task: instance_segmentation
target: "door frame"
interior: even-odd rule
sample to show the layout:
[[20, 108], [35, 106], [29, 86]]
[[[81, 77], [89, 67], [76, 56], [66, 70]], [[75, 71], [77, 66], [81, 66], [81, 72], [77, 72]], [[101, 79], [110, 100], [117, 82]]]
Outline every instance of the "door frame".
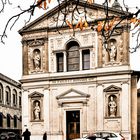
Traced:
[[67, 140], [67, 135], [66, 130], [67, 132], [66, 123], [67, 123], [66, 116], [66, 112], [69, 111], [79, 111], [80, 113], [80, 136], [81, 138], [81, 134], [82, 130], [81, 132], [82, 124], [82, 120], [81, 122], [82, 118], [82, 108], [70, 108], [68, 109], [69, 108], [63, 110], [64, 112], [63, 125], [64, 130], [63, 128], [64, 132], [63, 130], [64, 134], [64, 140]]

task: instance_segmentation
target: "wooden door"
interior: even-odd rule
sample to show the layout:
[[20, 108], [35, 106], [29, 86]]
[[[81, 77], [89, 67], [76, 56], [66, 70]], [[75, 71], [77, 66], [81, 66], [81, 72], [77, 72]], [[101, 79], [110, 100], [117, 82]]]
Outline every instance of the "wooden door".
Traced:
[[67, 140], [71, 140], [75, 138], [79, 138], [80, 136], [80, 111], [67, 111], [66, 114], [66, 135], [67, 139], [66, 137]]

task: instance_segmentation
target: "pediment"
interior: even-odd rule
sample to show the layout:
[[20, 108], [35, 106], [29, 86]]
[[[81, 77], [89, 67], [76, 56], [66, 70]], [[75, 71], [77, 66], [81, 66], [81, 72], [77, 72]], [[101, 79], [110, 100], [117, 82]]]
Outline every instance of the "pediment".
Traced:
[[58, 99], [64, 99], [77, 98], [86, 98], [90, 97], [90, 95], [82, 92], [74, 89], [71, 89], [57, 96], [56, 99], [60, 100]]
[[112, 85], [104, 89], [104, 92], [109, 92], [116, 91], [120, 91], [121, 89], [121, 88], [114, 85]]
[[43, 97], [44, 95], [40, 93], [35, 91], [36, 92], [31, 93], [29, 96], [29, 98], [32, 98]]
[[[62, 23], [65, 27], [66, 23], [64, 21], [64, 15], [61, 13], [63, 12], [68, 8], [70, 7], [74, 9], [77, 3], [77, 0], [70, 0], [68, 1], [63, 1], [60, 5], [61, 6], [57, 6], [47, 12], [43, 15], [32, 22], [24, 27], [20, 30], [19, 31], [20, 34], [22, 34], [22, 32], [31, 31], [31, 30], [44, 29], [55, 28], [57, 25], [57, 27], [62, 26]], [[79, 11], [75, 10], [75, 15], [77, 15], [84, 12], [86, 6], [86, 13], [87, 11], [86, 17], [88, 21], [90, 21], [97, 20], [97, 19], [105, 17], [104, 10], [104, 9], [103, 5], [95, 4], [87, 4], [86, 1], [82, 0], [79, 0], [78, 5], [78, 7], [77, 5]], [[109, 12], [113, 14], [122, 14], [122, 12], [113, 8], [109, 8]], [[69, 12], [69, 13], [66, 18], [68, 18], [68, 19], [72, 16], [72, 12]], [[80, 17], [85, 17], [85, 15], [80, 14], [79, 18]], [[59, 18], [57, 21], [58, 16], [59, 14]], [[66, 3], [66, 2], [67, 2], [67, 6]], [[61, 12], [60, 10], [61, 7]], [[75, 18], [77, 18], [76, 16]], [[77, 24], [77, 21], [76, 22]]]

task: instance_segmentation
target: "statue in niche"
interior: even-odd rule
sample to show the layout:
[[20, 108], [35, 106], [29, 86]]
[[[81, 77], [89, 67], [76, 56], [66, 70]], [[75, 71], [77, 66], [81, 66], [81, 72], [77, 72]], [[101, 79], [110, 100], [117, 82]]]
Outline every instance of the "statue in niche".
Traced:
[[115, 101], [113, 96], [110, 96], [109, 103], [108, 101], [109, 113], [110, 118], [111, 117], [115, 117], [116, 115], [117, 109], [117, 105]]
[[34, 115], [34, 120], [40, 120], [40, 115], [41, 111], [40, 106], [40, 102], [39, 101], [35, 101], [34, 105], [35, 104], [33, 111]]
[[113, 41], [110, 42], [109, 50], [109, 54], [110, 62], [112, 62], [116, 61], [117, 50], [115, 44], [115, 42]]
[[33, 55], [33, 60], [34, 68], [35, 70], [39, 70], [40, 69], [41, 61], [40, 50], [36, 49], [35, 48]]

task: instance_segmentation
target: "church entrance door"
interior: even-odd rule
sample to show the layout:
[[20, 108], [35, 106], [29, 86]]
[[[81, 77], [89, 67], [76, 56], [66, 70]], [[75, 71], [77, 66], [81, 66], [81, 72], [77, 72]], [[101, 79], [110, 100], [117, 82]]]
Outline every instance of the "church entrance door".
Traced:
[[80, 111], [78, 110], [74, 111], [66, 111], [66, 140], [71, 140], [75, 138], [79, 138], [80, 136]]

